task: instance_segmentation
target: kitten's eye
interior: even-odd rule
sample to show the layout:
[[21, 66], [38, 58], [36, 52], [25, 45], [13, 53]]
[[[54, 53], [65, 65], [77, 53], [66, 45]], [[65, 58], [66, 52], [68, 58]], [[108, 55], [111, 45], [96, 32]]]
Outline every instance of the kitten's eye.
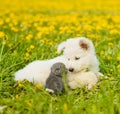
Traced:
[[79, 60], [81, 58], [79, 57], [75, 57], [75, 60]]
[[56, 71], [59, 71], [61, 69], [57, 68], [56, 67]]

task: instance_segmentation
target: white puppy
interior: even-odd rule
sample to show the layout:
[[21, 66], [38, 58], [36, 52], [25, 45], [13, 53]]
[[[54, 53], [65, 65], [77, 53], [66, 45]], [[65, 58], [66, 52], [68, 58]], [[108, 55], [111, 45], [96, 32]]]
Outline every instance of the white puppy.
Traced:
[[[27, 79], [27, 80], [36, 84], [36, 83], [40, 83], [41, 85], [45, 86], [46, 79], [48, 78], [50, 72], [51, 66], [55, 63], [60, 62], [64, 63], [69, 70], [71, 72], [69, 72], [67, 77], [68, 81], [68, 86], [69, 84], [70, 88], [74, 89], [78, 87], [81, 87], [81, 83], [84, 87], [84, 85], [88, 87], [86, 88], [91, 88], [97, 82], [97, 75], [99, 75], [99, 63], [96, 57], [96, 56], [93, 44], [89, 39], [85, 38], [81, 37], [83, 38], [75, 38], [69, 39], [62, 43], [58, 46], [58, 52], [59, 54], [62, 50], [63, 51], [63, 55], [49, 60], [40, 60], [34, 61], [15, 73], [15, 80], [22, 80]], [[88, 80], [87, 85], [86, 85], [86, 81], [84, 84], [84, 80], [82, 83], [82, 80], [85, 75], [86, 80]], [[90, 70], [86, 73], [86, 69]], [[92, 76], [93, 78], [91, 82], [91, 80]], [[95, 76], [96, 76], [96, 78], [94, 78]], [[88, 84], [89, 83], [91, 84]]]
[[63, 42], [59, 45], [58, 52], [61, 53], [59, 52], [63, 51], [63, 55], [68, 61], [66, 65], [66, 66], [69, 70], [69, 73], [67, 74], [68, 84], [71, 87], [69, 88], [75, 89], [82, 86], [86, 86], [89, 90], [91, 88], [97, 83], [98, 79], [99, 76], [103, 76], [101, 75], [103, 74], [99, 73], [99, 63], [96, 57], [96, 55], [93, 43], [89, 40], [86, 38], [76, 38], [74, 39], [68, 39], [67, 41]]

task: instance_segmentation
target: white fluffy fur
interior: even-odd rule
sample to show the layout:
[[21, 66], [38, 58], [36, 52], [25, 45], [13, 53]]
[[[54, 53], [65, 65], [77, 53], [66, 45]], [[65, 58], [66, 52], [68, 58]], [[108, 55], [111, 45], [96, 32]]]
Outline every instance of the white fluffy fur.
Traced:
[[[68, 85], [73, 89], [83, 86], [85, 86], [89, 89], [93, 87], [92, 86], [96, 84], [98, 80], [97, 77], [98, 76], [100, 75], [99, 70], [99, 63], [96, 57], [96, 56], [93, 44], [89, 39], [83, 37], [81, 38], [73, 38], [69, 39], [64, 42], [61, 43], [58, 47], [58, 52], [59, 54], [62, 50], [63, 51], [63, 55], [49, 60], [40, 60], [34, 61], [15, 73], [15, 80], [22, 80], [27, 79], [27, 80], [36, 84], [36, 83], [40, 83], [41, 85], [45, 86], [46, 79], [48, 78], [50, 71], [51, 66], [55, 63], [58, 62], [63, 62], [66, 66], [68, 69], [72, 68], [75, 70], [72, 72], [68, 73], [67, 77]], [[89, 69], [88, 73], [87, 71], [86, 73], [85, 69]], [[81, 59], [75, 60], [76, 57]]]
[[76, 89], [78, 87], [86, 86], [87, 89], [89, 89], [93, 87], [97, 82], [98, 80], [96, 74], [91, 71], [85, 72], [86, 71], [81, 71], [83, 72], [77, 73], [73, 75], [70, 73], [69, 72], [68, 79], [68, 84], [71, 88], [72, 89]]
[[55, 92], [51, 89], [46, 88], [46, 92], [47, 91], [51, 93], [53, 93]]
[[57, 62], [61, 62], [65, 63], [64, 57], [62, 56], [60, 56], [53, 59], [47, 60], [40, 60], [42, 61], [38, 60], [34, 61], [27, 65], [27, 66], [20, 70], [15, 73], [15, 80], [21, 80], [21, 81], [25, 79], [27, 79], [27, 80], [36, 84], [38, 83], [42, 85], [43, 86], [45, 86], [46, 79], [47, 79], [50, 73], [51, 66], [55, 63]]

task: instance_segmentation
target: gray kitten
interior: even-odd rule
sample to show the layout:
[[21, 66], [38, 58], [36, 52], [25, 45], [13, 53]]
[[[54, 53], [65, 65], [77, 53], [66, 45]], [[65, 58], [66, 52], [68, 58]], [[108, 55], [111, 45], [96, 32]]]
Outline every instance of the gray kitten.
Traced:
[[63, 80], [63, 74], [64, 76], [67, 72], [66, 73], [66, 68], [64, 64], [62, 63], [58, 63], [60, 62], [56, 63], [52, 65], [50, 74], [47, 80], [46, 81], [46, 87], [45, 85], [46, 91], [49, 91], [51, 93], [60, 94], [65, 91]]

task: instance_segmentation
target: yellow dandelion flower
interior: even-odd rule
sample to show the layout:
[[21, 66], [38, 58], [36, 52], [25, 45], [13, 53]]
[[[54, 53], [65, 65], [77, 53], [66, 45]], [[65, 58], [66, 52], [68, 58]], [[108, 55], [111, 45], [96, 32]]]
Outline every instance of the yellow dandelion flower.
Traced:
[[111, 77], [112, 75], [111, 74], [107, 74], [106, 76]]
[[14, 45], [10, 43], [11, 44], [8, 44], [9, 49], [10, 48]]
[[49, 45], [52, 46], [54, 44], [51, 42], [49, 42]]
[[87, 36], [92, 39], [97, 39], [95, 40], [99, 39], [93, 34], [88, 34]]
[[62, 30], [58, 33], [60, 34], [64, 34], [64, 31]]
[[3, 41], [3, 45], [6, 45], [7, 42], [5, 41]]
[[107, 56], [107, 59], [110, 60], [111, 60], [111, 56]]
[[120, 61], [120, 53], [117, 57], [117, 60]]
[[45, 43], [45, 41], [44, 40], [40, 40], [41, 43]]
[[38, 32], [37, 34], [37, 38], [40, 38], [42, 36], [42, 32]]
[[94, 44], [96, 45], [93, 47], [97, 48], [98, 46], [98, 44]]
[[17, 51], [15, 49], [13, 52], [13, 55], [17, 55]]
[[19, 87], [23, 87], [23, 86], [20, 82], [18, 85]]
[[96, 26], [96, 30], [101, 30], [101, 26]]
[[38, 23], [34, 23], [33, 25], [34, 27], [38, 27]]
[[17, 81], [18, 84], [22, 82], [21, 81]]
[[26, 30], [26, 27], [24, 27], [22, 28], [21, 29], [22, 32]]
[[3, 38], [5, 36], [4, 32], [0, 31], [0, 38]]
[[120, 64], [116, 67], [119, 69], [120, 68]]
[[31, 55], [27, 52], [25, 55], [27, 58]]
[[16, 95], [15, 98], [18, 99], [19, 97], [19, 95]]
[[92, 26], [87, 24], [85, 26], [84, 24], [84, 29], [90, 31], [92, 30]]
[[113, 46], [114, 44], [111, 42], [108, 43], [109, 46]]
[[103, 56], [105, 52], [102, 50], [100, 53], [101, 56]]
[[68, 107], [67, 103], [64, 103], [63, 106], [64, 111], [68, 111]]
[[9, 23], [9, 27], [11, 28], [12, 31], [14, 25], [12, 24], [14, 23]]
[[29, 40], [34, 36], [32, 34], [28, 34], [26, 37], [27, 40]]
[[120, 69], [118, 69], [118, 72], [120, 72]]
[[105, 37], [106, 40], [111, 41], [113, 39], [111, 38]]
[[26, 93], [23, 91], [20, 93], [24, 95]]
[[50, 31], [53, 31], [54, 30], [54, 26], [52, 24], [49, 28]]
[[29, 101], [27, 100], [25, 101], [27, 105], [31, 107], [32, 105], [33, 104]]
[[76, 34], [76, 37], [80, 37], [82, 35], [80, 34]]
[[4, 23], [4, 21], [2, 20], [0, 20], [0, 25], [3, 25]]
[[13, 20], [13, 24], [16, 25], [18, 24], [17, 20]]
[[30, 49], [34, 49], [34, 45], [30, 45]]
[[119, 73], [120, 71], [120, 63], [117, 67], [118, 71]]
[[27, 48], [27, 49], [28, 54], [31, 50], [30, 48]]
[[118, 34], [118, 30], [114, 29], [113, 28], [110, 32], [110, 34]]
[[70, 34], [72, 33], [72, 29], [71, 31], [70, 29], [66, 31], [69, 35]]
[[10, 22], [10, 18], [6, 18], [5, 21], [5, 22], [9, 23]]
[[96, 85], [94, 85], [93, 88], [96, 89], [99, 87]]
[[42, 88], [41, 87], [41, 85], [40, 84], [36, 84], [35, 88], [36, 87], [38, 89]]
[[18, 32], [18, 28], [14, 27], [12, 27], [11, 30], [15, 32]]

